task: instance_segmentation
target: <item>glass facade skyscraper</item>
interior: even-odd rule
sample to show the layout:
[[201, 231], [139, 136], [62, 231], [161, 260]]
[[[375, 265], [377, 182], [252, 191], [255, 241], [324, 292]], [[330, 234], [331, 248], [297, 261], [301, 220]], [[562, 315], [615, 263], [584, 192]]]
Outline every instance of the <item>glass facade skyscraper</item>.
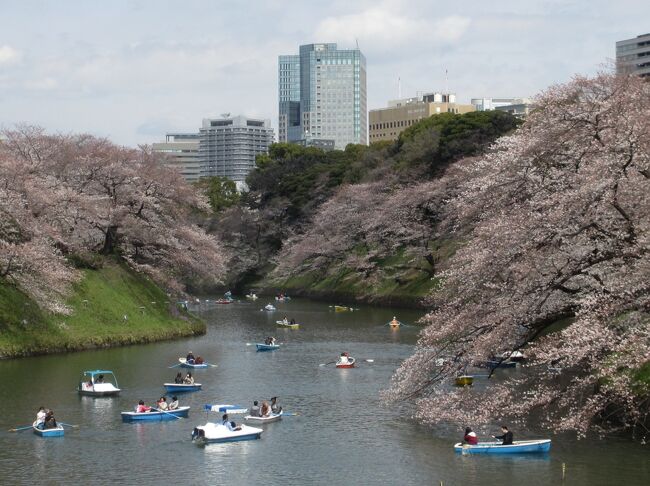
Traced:
[[287, 55], [279, 56], [278, 63], [279, 84], [278, 88], [279, 100], [279, 142], [296, 142], [307, 139], [318, 140], [333, 140], [336, 148], [343, 149], [348, 144], [367, 144], [366, 62], [365, 58], [359, 49], [338, 50], [336, 44], [311, 44], [300, 46], [298, 55]]

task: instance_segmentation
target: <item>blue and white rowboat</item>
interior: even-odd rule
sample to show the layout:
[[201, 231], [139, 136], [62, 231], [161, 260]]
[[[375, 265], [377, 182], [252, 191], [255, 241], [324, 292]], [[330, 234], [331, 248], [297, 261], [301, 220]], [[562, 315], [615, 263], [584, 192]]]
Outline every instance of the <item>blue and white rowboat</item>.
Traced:
[[35, 434], [41, 437], [64, 437], [64, 430], [63, 426], [59, 425], [59, 426], [55, 428], [45, 429], [40, 429], [33, 425], [33, 430]]
[[225, 404], [217, 404], [215, 405], [209, 404], [204, 405], [204, 410], [207, 412], [214, 412], [234, 414], [240, 414], [249, 412], [247, 408], [239, 405]]
[[550, 439], [540, 440], [516, 441], [511, 445], [503, 445], [499, 442], [480, 442], [476, 445], [458, 443], [454, 445], [455, 452], [466, 454], [507, 454], [530, 453], [544, 453], [550, 450], [551, 443]]
[[121, 412], [121, 417], [124, 422], [143, 421], [160, 421], [177, 420], [182, 417], [188, 417], [190, 406], [183, 406], [175, 410], [167, 411], [133, 412]]
[[213, 365], [211, 365], [208, 363], [203, 363], [199, 364], [193, 363], [188, 363], [186, 359], [187, 358], [179, 358], [180, 366], [184, 368], [199, 369], [203, 369]]
[[257, 350], [258, 351], [271, 351], [276, 350], [280, 348], [280, 345], [275, 344], [271, 345], [258, 343], [256, 344]]
[[192, 392], [201, 390], [202, 384], [198, 383], [188, 384], [164, 383], [163, 385], [168, 393], [177, 393]]

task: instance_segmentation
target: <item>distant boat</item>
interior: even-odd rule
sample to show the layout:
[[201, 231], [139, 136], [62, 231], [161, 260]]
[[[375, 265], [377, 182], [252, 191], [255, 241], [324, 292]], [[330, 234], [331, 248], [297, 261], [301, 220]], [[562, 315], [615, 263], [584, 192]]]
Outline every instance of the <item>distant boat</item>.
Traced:
[[523, 353], [519, 351], [509, 351], [502, 353], [500, 357], [505, 360], [509, 360], [514, 362], [518, 362], [522, 361], [526, 358], [525, 357]]
[[63, 426], [59, 425], [55, 428], [45, 429], [39, 429], [34, 423], [32, 427], [35, 434], [41, 437], [64, 437], [64, 430]]
[[354, 368], [356, 360], [352, 357], [346, 356], [340, 356], [335, 365], [338, 368]]
[[254, 293], [250, 293], [252, 294], [247, 294], [245, 297], [248, 299], [253, 300], [257, 300], [258, 298], [258, 296]]
[[84, 371], [77, 387], [78, 393], [82, 395], [99, 397], [100, 396], [115, 396], [119, 394], [121, 390], [118, 386], [117, 380], [112, 371], [108, 370], [95, 370], [91, 371]]
[[466, 454], [506, 454], [529, 453], [542, 453], [550, 451], [551, 439], [545, 439], [542, 440], [514, 441], [512, 445], [503, 445], [499, 442], [483, 442], [473, 445], [458, 443], [454, 445], [455, 452]]
[[218, 304], [229, 304], [233, 303], [233, 300], [231, 299], [227, 299], [221, 299], [215, 300], [215, 303]]
[[292, 323], [283, 321], [276, 321], [276, 325], [279, 327], [283, 327], [287, 328], [298, 329], [300, 325], [301, 324], [296, 323]]
[[269, 303], [264, 308], [264, 310], [269, 311], [274, 311], [277, 309], [273, 305]]
[[468, 386], [472, 385], [474, 377], [470, 375], [462, 375], [455, 378], [455, 385], [458, 386]]
[[344, 306], [335, 305], [334, 308], [335, 312], [340, 312], [353, 311], [353, 308]]
[[163, 385], [168, 393], [175, 393], [192, 392], [201, 390], [202, 384], [198, 383], [190, 384], [180, 383], [182, 384], [172, 383], [164, 383]]
[[267, 344], [257, 343], [256, 345], [257, 351], [271, 351], [276, 350], [280, 348], [280, 345], [276, 344]]
[[138, 412], [121, 412], [121, 417], [124, 422], [143, 421], [160, 421], [177, 420], [181, 417], [188, 417], [190, 406], [184, 406], [174, 410], [162, 411]]
[[205, 362], [201, 363], [189, 363], [186, 358], [179, 358], [178, 361], [180, 362], [180, 366], [184, 368], [200, 369], [207, 368], [210, 366], [215, 366], [210, 364]]
[[276, 422], [281, 420], [282, 416], [282, 412], [276, 414], [271, 414], [267, 416], [253, 416], [249, 415], [244, 417], [245, 420], [256, 423], [262, 424]]

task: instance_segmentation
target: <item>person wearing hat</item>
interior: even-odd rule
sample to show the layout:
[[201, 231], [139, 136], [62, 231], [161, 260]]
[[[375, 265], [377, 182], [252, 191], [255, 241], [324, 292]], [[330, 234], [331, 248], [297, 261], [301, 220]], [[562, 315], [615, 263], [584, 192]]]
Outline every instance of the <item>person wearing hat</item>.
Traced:
[[195, 358], [192, 352], [193, 351], [189, 351], [189, 352], [186, 357], [186, 362], [189, 364], [194, 364], [195, 360]]

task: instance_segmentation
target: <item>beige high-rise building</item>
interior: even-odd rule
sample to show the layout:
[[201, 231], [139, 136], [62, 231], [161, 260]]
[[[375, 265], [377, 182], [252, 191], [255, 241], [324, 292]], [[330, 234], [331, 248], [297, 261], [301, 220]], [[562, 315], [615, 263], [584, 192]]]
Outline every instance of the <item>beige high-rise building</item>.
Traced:
[[167, 166], [176, 169], [189, 182], [193, 182], [197, 181], [201, 175], [201, 163], [199, 155], [199, 133], [167, 133], [165, 142], [155, 143], [152, 144], [153, 151], [165, 155], [163, 162]]
[[461, 114], [475, 111], [475, 106], [468, 104], [457, 104], [455, 94], [430, 93], [419, 97], [388, 101], [388, 107], [369, 111], [369, 143], [381, 141], [392, 141], [397, 139], [400, 133], [410, 126], [425, 118], [438, 114], [445, 113]]

